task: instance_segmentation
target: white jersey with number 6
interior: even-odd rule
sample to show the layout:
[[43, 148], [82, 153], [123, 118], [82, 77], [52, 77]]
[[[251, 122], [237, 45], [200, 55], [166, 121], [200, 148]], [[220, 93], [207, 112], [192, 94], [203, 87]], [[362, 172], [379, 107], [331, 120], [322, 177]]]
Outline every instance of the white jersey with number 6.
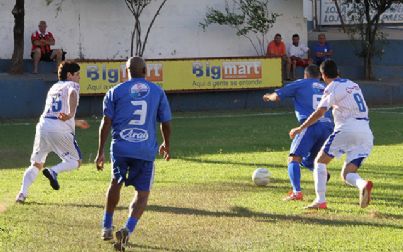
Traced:
[[59, 81], [52, 86], [48, 92], [46, 100], [45, 108], [40, 118], [39, 125], [42, 130], [46, 130], [48, 132], [70, 132], [74, 134], [75, 130], [75, 119], [74, 117], [66, 121], [62, 121], [58, 119], [59, 114], [62, 113], [68, 114], [70, 112], [69, 101], [69, 94], [72, 92], [76, 92], [77, 96], [77, 99], [79, 99], [79, 84], [71, 81]]
[[334, 131], [343, 130], [353, 131], [362, 130], [362, 126], [369, 125], [368, 112], [368, 108], [367, 106], [360, 88], [357, 84], [350, 80], [346, 79], [337, 78], [326, 87], [324, 94], [318, 106], [319, 107], [324, 107], [328, 109], [333, 108], [333, 114], [335, 126]]

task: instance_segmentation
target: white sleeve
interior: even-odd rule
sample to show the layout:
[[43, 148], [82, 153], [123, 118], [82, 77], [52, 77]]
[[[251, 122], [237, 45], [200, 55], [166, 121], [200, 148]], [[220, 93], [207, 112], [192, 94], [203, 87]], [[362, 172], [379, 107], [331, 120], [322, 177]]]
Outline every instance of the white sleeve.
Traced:
[[335, 90], [334, 86], [330, 85], [329, 87], [328, 85], [324, 91], [324, 95], [323, 95], [321, 100], [319, 103], [318, 108], [322, 108], [323, 107], [329, 109], [335, 104]]

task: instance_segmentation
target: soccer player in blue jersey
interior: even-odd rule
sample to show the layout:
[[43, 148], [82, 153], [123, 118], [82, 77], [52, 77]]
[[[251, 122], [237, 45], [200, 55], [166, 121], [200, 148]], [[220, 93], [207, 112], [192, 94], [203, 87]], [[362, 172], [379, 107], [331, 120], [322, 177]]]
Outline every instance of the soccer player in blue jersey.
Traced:
[[[300, 164], [312, 171], [314, 167], [314, 161], [317, 154], [325, 141], [332, 132], [334, 126], [332, 121], [330, 111], [316, 123], [307, 128], [295, 137], [292, 142], [288, 159], [288, 173], [292, 187], [292, 191], [284, 198], [285, 201], [296, 200], [303, 200], [303, 195], [301, 189], [301, 177]], [[324, 91], [325, 85], [319, 82], [320, 73], [319, 68], [315, 65], [310, 65], [305, 68], [304, 74], [304, 78], [291, 83], [277, 90], [273, 93], [264, 95], [263, 100], [267, 102], [271, 101], [274, 102], [282, 101], [287, 98], [292, 98], [294, 103], [296, 118], [301, 125], [316, 108], [320, 101]]]
[[103, 107], [103, 118], [100, 125], [98, 153], [95, 161], [98, 170], [102, 170], [104, 165], [104, 146], [111, 129], [112, 137], [111, 147], [112, 179], [107, 194], [106, 205], [103, 220], [102, 238], [107, 241], [113, 238], [112, 222], [114, 211], [119, 201], [122, 184], [134, 186], [136, 194], [129, 208], [129, 216], [125, 226], [115, 233], [116, 239], [115, 248], [121, 250], [125, 249], [129, 237], [143, 213], [147, 204], [154, 177], [154, 160], [158, 150], [156, 125], [159, 121], [163, 141], [159, 148], [160, 153], [167, 162], [170, 158], [170, 136], [171, 128], [170, 124], [171, 114], [169, 103], [163, 89], [157, 85], [145, 80], [146, 72], [146, 63], [141, 57], [133, 57], [128, 59], [126, 65], [129, 76], [129, 80], [110, 89], [105, 95]]

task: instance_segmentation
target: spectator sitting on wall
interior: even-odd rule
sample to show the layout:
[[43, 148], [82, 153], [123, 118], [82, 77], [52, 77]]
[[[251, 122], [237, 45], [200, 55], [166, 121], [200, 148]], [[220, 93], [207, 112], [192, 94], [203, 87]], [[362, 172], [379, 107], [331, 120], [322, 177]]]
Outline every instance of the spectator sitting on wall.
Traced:
[[[281, 57], [282, 59], [282, 69], [284, 69], [284, 65], [287, 64], [288, 64], [288, 60], [289, 60], [286, 54], [286, 47], [283, 41], [282, 40], [281, 34], [277, 33], [272, 41], [268, 44], [266, 56], [269, 57]], [[290, 79], [289, 76], [289, 71], [286, 75], [288, 81]]]
[[294, 34], [292, 37], [292, 42], [287, 49], [287, 54], [289, 58], [287, 62], [287, 76], [290, 72], [292, 73], [291, 78], [295, 80], [295, 74], [296, 68], [297, 66], [304, 67], [304, 68], [310, 64], [312, 64], [312, 60], [308, 58], [307, 53], [308, 55], [309, 48], [305, 45], [301, 43], [300, 44], [300, 39], [298, 34]]
[[62, 59], [63, 53], [61, 49], [51, 49], [51, 46], [55, 45], [55, 40], [52, 33], [46, 31], [47, 25], [45, 21], [40, 21], [38, 26], [39, 30], [31, 34], [31, 38], [32, 46], [31, 57], [33, 60], [33, 73], [38, 73], [38, 67], [39, 61], [52, 61], [56, 60], [56, 70]]
[[321, 63], [327, 59], [330, 59], [333, 55], [333, 51], [329, 44], [329, 43], [326, 42], [326, 38], [325, 34], [322, 33], [318, 35], [318, 43], [314, 46], [313, 50], [314, 56], [314, 63], [319, 66]]

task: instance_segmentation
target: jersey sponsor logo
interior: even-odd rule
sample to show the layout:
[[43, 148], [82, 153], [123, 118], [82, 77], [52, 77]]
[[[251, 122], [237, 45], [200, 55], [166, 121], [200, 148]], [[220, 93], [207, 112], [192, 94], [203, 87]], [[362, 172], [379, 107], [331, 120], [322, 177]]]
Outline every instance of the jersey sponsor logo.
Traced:
[[125, 140], [131, 142], [141, 142], [146, 141], [149, 137], [148, 132], [145, 130], [137, 128], [127, 128], [129, 129], [125, 129], [120, 132], [120, 137]]
[[135, 83], [131, 88], [130, 93], [132, 97], [136, 99], [140, 99], [144, 98], [148, 95], [150, 91], [150, 87], [145, 83]]
[[312, 88], [317, 89], [319, 89], [323, 91], [325, 89], [324, 85], [318, 82], [314, 82], [312, 85]]
[[346, 92], [350, 94], [355, 90], [357, 91], [361, 89], [359, 87], [357, 84], [356, 86], [348, 87], [346, 88]]

